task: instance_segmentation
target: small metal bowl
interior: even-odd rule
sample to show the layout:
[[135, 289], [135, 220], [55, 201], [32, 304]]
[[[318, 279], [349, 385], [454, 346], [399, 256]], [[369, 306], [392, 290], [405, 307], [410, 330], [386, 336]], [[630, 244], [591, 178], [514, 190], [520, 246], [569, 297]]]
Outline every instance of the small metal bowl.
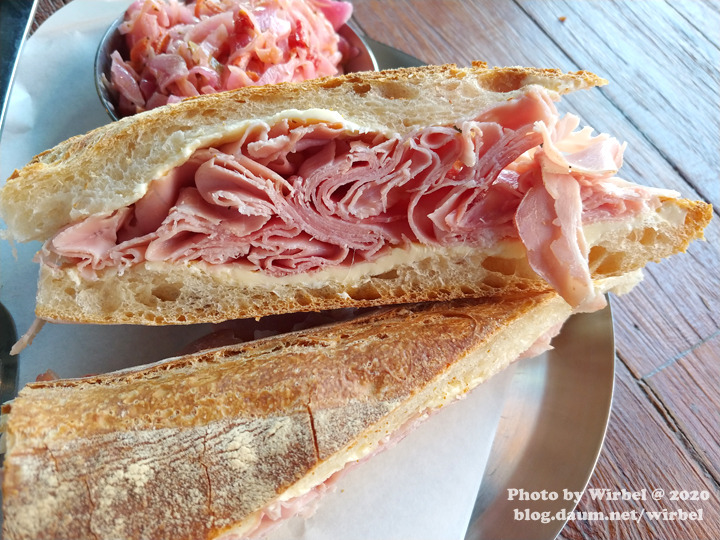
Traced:
[[[125, 57], [126, 50], [125, 41], [118, 29], [124, 19], [124, 14], [115, 20], [102, 37], [95, 56], [94, 67], [95, 86], [100, 99], [106, 111], [113, 120], [118, 120], [121, 116], [116, 112], [117, 92], [111, 88], [110, 82], [111, 54], [114, 50], [118, 50]], [[378, 63], [371, 49], [355, 29], [351, 21], [340, 28], [338, 32], [349, 44], [354, 54], [343, 64], [344, 73], [378, 70]]]

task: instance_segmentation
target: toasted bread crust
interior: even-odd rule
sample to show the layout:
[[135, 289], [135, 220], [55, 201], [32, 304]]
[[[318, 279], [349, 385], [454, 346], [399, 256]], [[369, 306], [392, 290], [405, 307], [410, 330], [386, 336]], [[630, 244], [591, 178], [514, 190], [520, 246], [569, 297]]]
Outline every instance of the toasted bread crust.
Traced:
[[6, 540], [43, 537], [84, 539], [96, 537], [201, 539], [214, 537], [221, 531], [244, 532], [255, 525], [264, 506], [278, 499], [304, 493], [346, 465], [379, 448], [388, 435], [428, 408], [442, 406], [499, 371], [546, 332], [564, 321], [572, 310], [554, 293], [500, 301], [464, 301], [397, 307], [330, 326], [195, 354], [133, 371], [73, 380], [33, 383], [21, 391], [17, 399], [6, 407], [8, 441], [3, 489]]
[[404, 134], [419, 126], [450, 123], [519, 94], [529, 85], [540, 85], [557, 95], [604, 84], [604, 80], [588, 72], [564, 73], [558, 70], [514, 67], [489, 69], [481, 62], [467, 68], [459, 68], [454, 65], [433, 66], [351, 74], [296, 83], [285, 83], [202, 96], [126, 118], [72, 138], [37, 156], [23, 169], [15, 171], [0, 194], [0, 213], [17, 241], [45, 240], [62, 226], [92, 214], [108, 212], [131, 204], [143, 196], [149, 182], [185, 159], [197, 146], [221, 142], [233, 125], [244, 120], [266, 117], [284, 110], [322, 108], [336, 111], [349, 121], [386, 131]]

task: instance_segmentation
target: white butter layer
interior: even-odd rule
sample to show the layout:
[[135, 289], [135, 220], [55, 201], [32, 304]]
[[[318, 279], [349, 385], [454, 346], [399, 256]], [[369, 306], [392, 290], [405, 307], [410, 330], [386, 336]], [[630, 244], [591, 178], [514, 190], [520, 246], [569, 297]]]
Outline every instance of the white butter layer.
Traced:
[[[439, 247], [412, 243], [408, 249], [399, 247], [373, 261], [366, 261], [347, 266], [329, 266], [313, 272], [282, 276], [271, 276], [245, 265], [229, 263], [221, 265], [213, 265], [202, 262], [186, 263], [189, 271], [212, 274], [217, 280], [231, 287], [235, 286], [268, 287], [287, 285], [301, 285], [305, 287], [320, 287], [328, 283], [353, 284], [368, 276], [379, 275], [390, 271], [402, 265], [413, 264], [425, 259], [436, 256], [439, 250], [445, 256], [457, 259], [462, 259], [477, 251], [477, 247], [459, 245], [455, 246]], [[524, 248], [519, 240], [502, 240], [484, 250], [490, 256], [502, 254], [505, 258], [521, 258], [525, 256]], [[145, 265], [148, 270], [162, 272], [168, 263], [147, 261]]]
[[675, 204], [665, 204], [659, 208], [656, 212], [644, 212], [630, 219], [624, 218], [617, 220], [609, 220], [585, 225], [583, 229], [586, 241], [591, 246], [597, 244], [603, 236], [622, 234], [626, 235], [635, 230], [640, 230], [646, 227], [658, 227], [664, 224], [671, 224], [675, 226], [684, 223], [687, 212], [685, 209]]

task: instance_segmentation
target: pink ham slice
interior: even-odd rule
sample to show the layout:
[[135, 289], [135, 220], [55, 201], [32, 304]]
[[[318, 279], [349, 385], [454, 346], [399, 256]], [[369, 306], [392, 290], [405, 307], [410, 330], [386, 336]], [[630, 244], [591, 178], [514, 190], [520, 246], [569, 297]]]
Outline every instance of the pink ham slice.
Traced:
[[603, 307], [605, 299], [594, 294], [588, 263], [588, 250], [582, 226], [600, 219], [614, 219], [636, 214], [648, 207], [657, 207], [658, 195], [677, 196], [676, 192], [666, 192], [628, 183], [614, 176], [622, 164], [623, 147], [615, 139], [603, 134], [593, 137], [589, 128], [575, 131], [580, 121], [577, 117], [569, 115], [555, 122], [551, 131], [546, 123], [538, 123], [536, 130], [542, 137], [542, 147], [533, 152], [531, 162], [534, 167], [531, 178], [532, 184], [525, 193], [515, 215], [518, 234], [527, 249], [529, 262], [534, 270], [547, 281], [573, 306], [582, 311], [592, 311]]
[[582, 232], [582, 203], [578, 184], [566, 175], [542, 171], [543, 184], [529, 189], [517, 210], [516, 219], [519, 234], [526, 247], [530, 264], [545, 279], [572, 305], [584, 307], [584, 303], [592, 298], [592, 283], [587, 263], [588, 249]]
[[261, 121], [253, 122], [235, 142], [196, 151], [188, 162], [150, 184], [147, 194], [133, 205], [107, 216], [93, 216], [63, 229], [44, 246], [41, 257], [47, 264], [76, 264], [88, 280], [105, 267], [122, 269], [143, 261], [203, 261], [212, 265], [237, 264], [278, 277], [376, 259], [390, 249], [416, 243], [438, 246], [467, 245], [482, 248], [504, 238], [519, 238], [527, 249], [530, 265], [574, 307], [593, 310], [603, 302], [594, 295], [588, 267], [588, 250], [581, 227], [596, 220], [622, 218], [659, 204], [659, 191], [631, 184], [614, 176], [621, 164], [623, 147], [607, 135], [593, 137], [587, 129], [577, 130], [578, 119], [570, 114], [560, 119], [546, 92], [539, 90], [507, 102], [457, 126], [431, 126], [402, 137], [349, 131], [339, 124], [282, 120], [271, 126]]

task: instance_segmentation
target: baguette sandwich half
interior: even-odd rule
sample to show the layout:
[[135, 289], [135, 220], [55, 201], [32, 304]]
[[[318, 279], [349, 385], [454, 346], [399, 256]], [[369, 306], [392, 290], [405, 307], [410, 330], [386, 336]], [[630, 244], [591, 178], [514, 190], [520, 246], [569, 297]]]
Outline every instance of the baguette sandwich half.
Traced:
[[[111, 539], [235, 540], [265, 534], [278, 520], [294, 515], [325, 493], [343, 471], [397, 441], [435, 409], [452, 402], [524, 354], [531, 355], [550, 340], [573, 310], [557, 293], [547, 291], [513, 299], [471, 299], [387, 307], [351, 320], [247, 343], [212, 349], [131, 370], [80, 379], [30, 383], [4, 408], [6, 447], [3, 487], [4, 539], [9, 540], [51, 538], [80, 540], [102, 538]], [[630, 286], [636, 275], [606, 279], [603, 288]]]
[[607, 83], [591, 73], [511, 67], [491, 69], [477, 62], [467, 69], [449, 65], [386, 71], [251, 88], [199, 97], [124, 119], [59, 144], [13, 174], [0, 193], [0, 212], [14, 239], [42, 241], [36, 314], [40, 319], [91, 323], [183, 324], [262, 316], [279, 313], [556, 290], [573, 308], [589, 310], [602, 304], [593, 281], [624, 274], [677, 252], [701, 235], [712, 213], [709, 205], [679, 198], [678, 193], [628, 183], [617, 176], [625, 146], [605, 134], [595, 136], [572, 114], [560, 116], [555, 104], [566, 93]]

